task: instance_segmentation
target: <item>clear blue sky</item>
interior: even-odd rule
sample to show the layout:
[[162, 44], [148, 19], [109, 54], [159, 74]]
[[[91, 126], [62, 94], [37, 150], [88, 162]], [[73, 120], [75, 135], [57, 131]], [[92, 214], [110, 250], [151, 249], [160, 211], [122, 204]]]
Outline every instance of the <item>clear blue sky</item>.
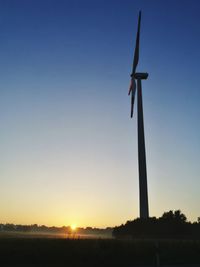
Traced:
[[150, 215], [157, 216], [170, 209], [181, 209], [192, 222], [200, 215], [199, 205], [200, 171], [200, 126], [199, 122], [200, 112], [199, 102], [200, 96], [200, 70], [199, 66], [200, 52], [200, 2], [196, 0], [143, 1], [121, 0], [48, 1], [30, 0], [6, 1], [0, 0], [0, 7], [0, 213], [2, 222], [47, 224], [62, 225], [76, 224], [82, 226], [115, 226], [138, 216], [138, 185], [136, 116], [130, 120], [130, 100], [127, 94], [133, 57], [138, 11], [142, 10], [140, 62], [138, 70], [149, 72], [149, 79], [143, 83], [143, 91]]

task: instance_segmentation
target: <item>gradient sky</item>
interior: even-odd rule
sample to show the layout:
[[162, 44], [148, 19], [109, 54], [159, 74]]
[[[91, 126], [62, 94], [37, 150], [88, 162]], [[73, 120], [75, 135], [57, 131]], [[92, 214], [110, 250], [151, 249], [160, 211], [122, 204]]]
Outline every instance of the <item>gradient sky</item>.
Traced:
[[149, 79], [143, 82], [143, 92], [150, 216], [158, 216], [170, 209], [181, 209], [192, 222], [200, 215], [200, 175], [200, 106], [200, 69], [199, 65], [200, 53], [200, 1], [196, 0], [141, 1], [127, 0], [83, 0], [76, 1], [48, 0], [0, 0], [0, 222], [30, 224], [34, 223], [59, 226], [63, 225], [94, 226], [101, 227], [118, 225], [139, 216], [139, 187], [138, 183], [136, 117], [130, 120], [130, 101], [128, 91], [135, 39], [138, 11], [142, 9], [141, 42], [141, 56], [138, 70], [149, 72]]

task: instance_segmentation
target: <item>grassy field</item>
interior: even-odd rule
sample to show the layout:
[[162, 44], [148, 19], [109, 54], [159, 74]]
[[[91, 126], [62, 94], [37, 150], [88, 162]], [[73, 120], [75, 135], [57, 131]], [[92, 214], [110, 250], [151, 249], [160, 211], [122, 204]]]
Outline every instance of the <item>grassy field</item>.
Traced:
[[8, 231], [6, 232], [0, 232], [0, 239], [5, 238], [3, 239], [12, 238], [33, 238], [31, 239], [38, 238], [44, 238], [63, 239], [100, 239], [98, 238], [105, 239], [113, 239], [111, 232], [110, 234], [95, 233], [85, 234], [74, 233], [68, 234], [59, 233], [41, 232], [18, 232]]
[[158, 250], [156, 247], [156, 242], [151, 240], [126, 240], [126, 241], [110, 239], [82, 239], [50, 238], [40, 237], [38, 236], [26, 238], [26, 236], [17, 237], [1, 235], [0, 240], [0, 266], [73, 266], [92, 266], [96, 267], [103, 266], [121, 266], [125, 267], [145, 265], [151, 266], [155, 266], [156, 260], [156, 253], [159, 253], [161, 265], [190, 264], [200, 264], [200, 241], [179, 241], [171, 240], [158, 242]]

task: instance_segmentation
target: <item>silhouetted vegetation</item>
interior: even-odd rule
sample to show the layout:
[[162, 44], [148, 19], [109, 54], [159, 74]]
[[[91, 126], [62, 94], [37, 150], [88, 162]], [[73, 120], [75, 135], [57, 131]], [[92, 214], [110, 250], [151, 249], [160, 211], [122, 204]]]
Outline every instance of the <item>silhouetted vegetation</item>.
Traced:
[[197, 222], [192, 223], [187, 221], [186, 217], [180, 210], [172, 211], [170, 210], [169, 212], [165, 212], [160, 218], [153, 217], [146, 219], [142, 219], [138, 218], [132, 221], [127, 221], [125, 225], [118, 226], [113, 229], [113, 236], [117, 238], [160, 238], [183, 239], [187, 238], [192, 239], [200, 239], [200, 220], [198, 217]]

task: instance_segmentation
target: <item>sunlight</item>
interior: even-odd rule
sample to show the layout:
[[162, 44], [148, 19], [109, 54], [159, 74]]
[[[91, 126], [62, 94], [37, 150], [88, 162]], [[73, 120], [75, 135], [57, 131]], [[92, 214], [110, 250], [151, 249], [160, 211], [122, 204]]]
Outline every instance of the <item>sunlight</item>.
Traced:
[[75, 231], [77, 227], [76, 228], [76, 224], [72, 224], [71, 226], [71, 230], [74, 231]]

